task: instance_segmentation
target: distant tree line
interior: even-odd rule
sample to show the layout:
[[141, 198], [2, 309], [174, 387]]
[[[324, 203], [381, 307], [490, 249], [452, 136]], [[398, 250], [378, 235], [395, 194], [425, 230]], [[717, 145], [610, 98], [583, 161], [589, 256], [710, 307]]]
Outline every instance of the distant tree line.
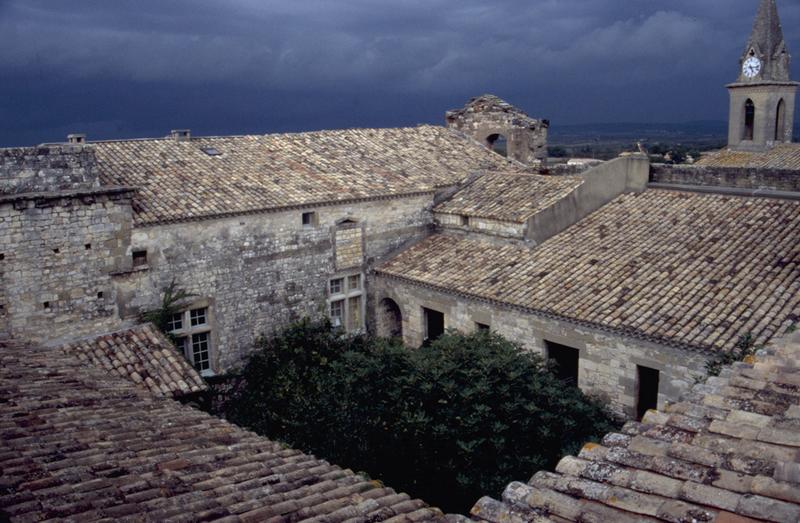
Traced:
[[396, 340], [344, 335], [325, 321], [305, 320], [261, 341], [240, 376], [236, 391], [224, 407], [228, 419], [266, 436], [379, 479], [396, 488], [452, 512], [466, 513], [481, 495], [498, 495], [509, 481], [527, 478], [537, 470], [553, 467], [559, 459], [618, 426], [602, 404], [585, 396], [578, 388], [560, 382], [540, 357], [495, 334], [480, 332], [468, 335], [450, 332], [427, 347], [411, 351]]

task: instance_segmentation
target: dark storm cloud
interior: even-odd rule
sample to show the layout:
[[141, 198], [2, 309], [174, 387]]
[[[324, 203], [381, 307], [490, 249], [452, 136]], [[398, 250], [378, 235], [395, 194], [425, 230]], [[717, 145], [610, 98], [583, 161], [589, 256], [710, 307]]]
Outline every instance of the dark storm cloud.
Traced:
[[[349, 126], [389, 126], [441, 121], [443, 110], [462, 104], [469, 96], [493, 91], [533, 113], [563, 122], [722, 119], [726, 113], [724, 83], [736, 78], [736, 63], [752, 23], [758, 0], [76, 0], [0, 0], [0, 144], [15, 144], [58, 139], [67, 131], [85, 129], [97, 137], [163, 134], [171, 126], [189, 126], [206, 133], [255, 132]], [[785, 0], [779, 2], [790, 50], [800, 46], [800, 7]]]

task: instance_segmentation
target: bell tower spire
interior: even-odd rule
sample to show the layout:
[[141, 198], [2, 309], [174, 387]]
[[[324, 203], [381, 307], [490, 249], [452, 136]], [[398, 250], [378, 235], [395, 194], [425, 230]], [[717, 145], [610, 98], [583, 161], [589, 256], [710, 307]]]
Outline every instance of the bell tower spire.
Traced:
[[735, 83], [728, 85], [731, 101], [729, 125], [729, 148], [743, 150], [765, 150], [779, 143], [792, 141], [795, 99], [798, 83], [791, 81], [790, 67], [791, 59], [785, 42], [777, 7], [776, 0], [761, 0], [750, 37], [740, 60], [739, 77]]

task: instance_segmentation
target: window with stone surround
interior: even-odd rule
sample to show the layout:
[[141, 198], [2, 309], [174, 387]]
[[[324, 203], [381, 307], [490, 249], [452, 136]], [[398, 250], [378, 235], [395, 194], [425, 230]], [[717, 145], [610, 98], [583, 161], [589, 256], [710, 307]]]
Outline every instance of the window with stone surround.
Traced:
[[363, 233], [361, 225], [353, 219], [350, 218], [337, 222], [334, 239], [335, 245], [335, 258], [336, 270], [340, 271], [349, 269], [353, 269], [362, 265], [364, 260], [363, 237]]
[[302, 215], [302, 222], [303, 228], [308, 229], [314, 228], [318, 226], [319, 220], [317, 212], [304, 212]]
[[563, 382], [571, 385], [578, 386], [579, 380], [579, 367], [580, 353], [579, 349], [548, 341], [546, 341], [547, 353], [548, 359], [556, 364], [555, 372], [558, 378]]
[[363, 275], [359, 273], [334, 278], [329, 280], [328, 288], [329, 294], [328, 298], [330, 319], [334, 327], [340, 327], [349, 332], [358, 332], [364, 329], [364, 310]]
[[210, 307], [204, 304], [191, 307], [180, 313], [174, 314], [168, 323], [168, 328], [171, 334], [175, 336], [177, 348], [181, 351], [189, 362], [204, 376], [213, 376], [214, 372], [211, 361], [213, 348]]
[[660, 372], [655, 369], [637, 365], [637, 420], [641, 420], [648, 410], [657, 410], [658, 406], [658, 396], [660, 377]]

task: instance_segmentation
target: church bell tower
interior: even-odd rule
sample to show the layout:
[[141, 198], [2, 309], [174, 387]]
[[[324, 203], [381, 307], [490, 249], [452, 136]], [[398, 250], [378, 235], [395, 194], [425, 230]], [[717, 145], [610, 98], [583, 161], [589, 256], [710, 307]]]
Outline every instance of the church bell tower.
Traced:
[[792, 142], [796, 94], [799, 83], [790, 80], [790, 65], [791, 59], [786, 46], [775, 0], [761, 0], [751, 35], [740, 61], [740, 72], [736, 82], [727, 86], [730, 94], [729, 138], [728, 143], [731, 149], [749, 151], [763, 151], [778, 143]]

